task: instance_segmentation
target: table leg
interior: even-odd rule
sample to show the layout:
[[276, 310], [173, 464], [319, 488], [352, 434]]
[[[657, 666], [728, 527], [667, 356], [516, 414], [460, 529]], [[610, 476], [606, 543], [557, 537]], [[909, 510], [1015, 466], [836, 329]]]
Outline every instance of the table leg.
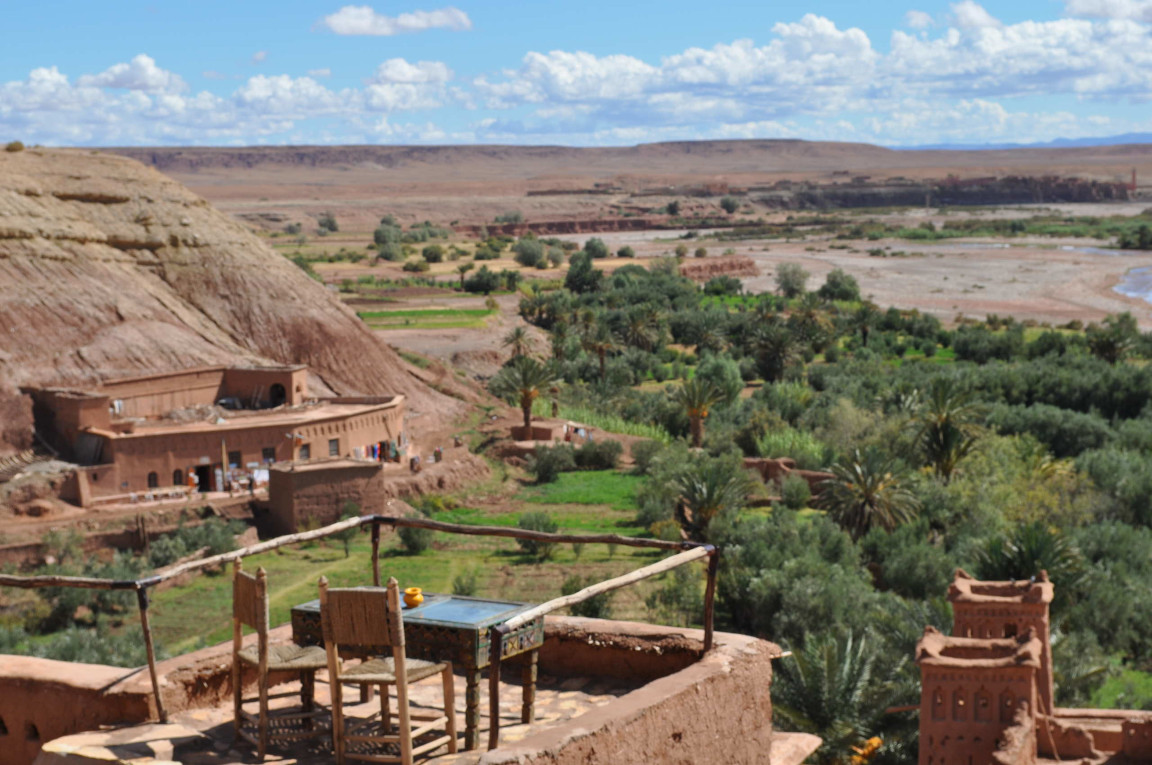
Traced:
[[465, 750], [473, 750], [478, 748], [478, 740], [480, 689], [480, 670], [473, 668], [469, 668], [466, 670]]
[[522, 712], [522, 723], [531, 724], [534, 720], [534, 706], [537, 677], [538, 659], [539, 650], [535, 649], [528, 652], [522, 671], [522, 691], [523, 695]]
[[360, 687], [360, 703], [367, 703], [372, 701], [375, 696], [375, 686], [368, 684], [362, 684]]
[[[314, 711], [315, 685], [315, 670], [305, 670], [300, 673], [301, 681], [301, 690], [302, 710], [306, 713], [310, 713]], [[305, 729], [311, 731], [314, 727], [314, 717], [304, 717], [305, 725]]]

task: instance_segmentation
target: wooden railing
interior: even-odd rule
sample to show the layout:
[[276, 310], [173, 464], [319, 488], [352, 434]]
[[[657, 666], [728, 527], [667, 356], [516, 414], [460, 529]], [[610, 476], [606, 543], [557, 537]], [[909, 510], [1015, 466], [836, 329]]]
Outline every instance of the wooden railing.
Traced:
[[142, 631], [158, 718], [167, 723], [167, 715], [160, 692], [153, 637], [149, 621], [149, 588], [184, 574], [213, 567], [289, 545], [323, 538], [364, 526], [371, 526], [372, 568], [374, 585], [381, 585], [379, 554], [381, 526], [422, 528], [462, 535], [503, 537], [553, 543], [597, 543], [673, 551], [678, 554], [624, 575], [591, 585], [573, 594], [554, 599], [534, 607], [506, 623], [492, 628], [492, 656], [490, 668], [490, 717], [489, 750], [499, 743], [499, 688], [503, 636], [527, 621], [708, 557], [707, 581], [704, 608], [704, 651], [711, 650], [714, 640], [714, 604], [719, 551], [709, 544], [634, 538], [611, 534], [559, 534], [512, 528], [454, 524], [419, 518], [372, 515], [347, 519], [317, 529], [283, 536], [232, 551], [174, 566], [139, 580], [116, 580], [52, 575], [26, 576], [0, 574], [0, 585], [28, 589], [54, 587], [111, 590], [132, 590], [136, 592]]

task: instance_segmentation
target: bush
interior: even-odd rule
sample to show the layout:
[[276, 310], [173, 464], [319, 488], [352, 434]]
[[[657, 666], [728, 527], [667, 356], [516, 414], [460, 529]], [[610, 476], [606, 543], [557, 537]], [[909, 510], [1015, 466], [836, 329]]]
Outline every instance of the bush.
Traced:
[[560, 473], [574, 470], [576, 465], [574, 448], [567, 444], [560, 444], [552, 447], [537, 445], [527, 461], [526, 469], [534, 478], [535, 482], [539, 484], [548, 483], [556, 481]]
[[598, 259], [607, 258], [610, 253], [609, 249], [603, 240], [599, 238], [594, 237], [586, 241], [583, 249], [594, 259]]
[[422, 273], [430, 270], [430, 263], [425, 260], [406, 261], [402, 267], [402, 271]]
[[13, 153], [23, 151], [25, 148], [24, 144], [18, 140], [13, 141], [9, 142], [5, 145], [5, 151]]
[[422, 251], [423, 258], [429, 263], [439, 263], [443, 261], [444, 255], [444, 250], [442, 246], [434, 244], [424, 247]]
[[616, 468], [623, 450], [623, 446], [619, 441], [611, 440], [603, 440], [599, 441], [588, 441], [574, 453], [576, 467], [586, 470], [607, 470]]
[[759, 456], [767, 458], [792, 458], [799, 469], [821, 469], [829, 463], [829, 449], [810, 433], [787, 427], [783, 427], [770, 430], [756, 440]]
[[784, 478], [780, 485], [781, 500], [785, 507], [791, 510], [800, 510], [806, 508], [811, 498], [811, 491], [807, 480], [798, 475], [792, 474]]
[[622, 258], [635, 258], [635, 252], [633, 248], [629, 246], [625, 246], [620, 248], [617, 252], [617, 257]]
[[824, 283], [817, 292], [822, 300], [860, 301], [860, 292], [858, 284], [854, 277], [848, 274], [843, 269], [837, 268], [829, 272]]
[[786, 298], [794, 298], [804, 294], [809, 273], [798, 264], [792, 263], [781, 263], [776, 270], [775, 280], [778, 291]]
[[453, 580], [452, 585], [452, 591], [453, 595], [469, 597], [475, 596], [478, 590], [478, 577], [476, 569], [470, 569], [467, 571], [456, 575]]
[[[541, 511], [532, 511], [521, 514], [517, 525], [521, 529], [549, 533], [557, 533], [559, 529], [558, 523], [548, 513]], [[555, 543], [528, 539], [517, 539], [517, 543], [523, 552], [539, 561], [549, 560], [554, 553]]]
[[406, 526], [398, 528], [398, 533], [403, 547], [407, 553], [414, 555], [420, 554], [431, 547], [435, 532], [430, 529]]
[[150, 568], [161, 568], [202, 548], [207, 548], [206, 556], [216, 555], [236, 549], [235, 536], [243, 531], [244, 523], [226, 521], [222, 519], [213, 517], [195, 526], [181, 526], [175, 531], [156, 540], [150, 544], [148, 560]]
[[537, 267], [542, 262], [546, 262], [545, 251], [545, 245], [536, 238], [522, 238], [514, 245], [512, 249], [515, 261], [521, 265], [527, 267]]
[[[573, 605], [569, 609], [574, 616], [589, 618], [596, 618], [605, 619], [611, 616], [611, 602], [614, 592], [605, 592], [594, 596], [587, 600]], [[593, 575], [583, 579], [577, 575], [572, 575], [564, 580], [561, 590], [563, 596], [571, 595], [598, 582]]]
[[706, 247], [701, 246], [697, 248], [694, 252], [694, 258], [704, 258], [708, 256], [708, 251]]
[[646, 599], [646, 608], [656, 613], [661, 623], [687, 627], [700, 621], [703, 613], [704, 599], [699, 576], [693, 573], [691, 566], [680, 566], [670, 571], [661, 588], [651, 593]]
[[735, 198], [731, 196], [725, 196], [720, 201], [720, 207], [727, 213], [731, 215], [739, 209], [739, 201]]
[[333, 215], [329, 212], [325, 212], [319, 216], [318, 221], [319, 232], [337, 232], [339, 229], [337, 222]]
[[689, 249], [685, 244], [682, 243], [677, 245], [674, 251], [677, 258], [683, 258], [687, 256]]
[[494, 222], [503, 224], [507, 223], [514, 224], [518, 224], [523, 222], [523, 214], [519, 211], [510, 211], [495, 217]]
[[634, 473], [638, 475], [648, 475], [655, 460], [666, 447], [661, 443], [650, 439], [633, 443], [630, 451], [634, 462]]
[[465, 291], [472, 293], [482, 293], [486, 295], [499, 288], [501, 280], [499, 274], [491, 270], [487, 266], [483, 266], [471, 276], [465, 279], [463, 284]]
[[550, 247], [547, 252], [547, 262], [553, 267], [559, 267], [564, 261], [564, 253], [562, 249], [557, 247]]
[[400, 245], [395, 243], [388, 243], [380, 246], [378, 257], [381, 259], [392, 262], [397, 262], [404, 259], [403, 251]]

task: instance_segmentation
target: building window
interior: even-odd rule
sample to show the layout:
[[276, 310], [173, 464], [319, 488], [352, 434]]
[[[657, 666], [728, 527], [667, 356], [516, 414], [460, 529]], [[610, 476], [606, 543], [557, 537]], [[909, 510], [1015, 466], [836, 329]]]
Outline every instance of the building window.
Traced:
[[306, 460], [310, 459], [310, 444], [304, 444], [300, 446], [298, 459], [302, 460]]
[[329, 456], [338, 456], [340, 452], [339, 443], [339, 439], [330, 439], [328, 442], [328, 452]]
[[242, 453], [239, 451], [229, 451], [227, 456], [230, 469], [231, 468], [239, 468], [242, 464]]
[[953, 692], [952, 699], [952, 720], [957, 721], [963, 721], [967, 719], [967, 715], [965, 693], [963, 689], [958, 689]]
[[991, 696], [985, 689], [981, 688], [975, 695], [975, 703], [974, 716], [975, 720], [983, 722], [989, 722], [993, 720], [992, 705], [992, 700]]
[[182, 470], [178, 469], [173, 472], [173, 486], [184, 486], [184, 475]]
[[149, 489], [157, 488], [159, 485], [158, 474], [155, 472], [150, 472], [147, 477], [147, 485]]
[[262, 461], [268, 464], [276, 462], [275, 447], [264, 447], [262, 450]]

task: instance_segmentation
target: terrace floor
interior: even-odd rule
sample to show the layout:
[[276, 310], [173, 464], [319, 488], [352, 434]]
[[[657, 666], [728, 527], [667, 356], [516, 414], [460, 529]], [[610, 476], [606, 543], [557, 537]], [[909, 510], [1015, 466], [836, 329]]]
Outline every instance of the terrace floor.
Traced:
[[[44, 751], [74, 763], [77, 756], [93, 762], [126, 761], [141, 765], [152, 762], [179, 762], [188, 765], [220, 765], [258, 761], [253, 747], [242, 741], [236, 744], [233, 739], [231, 704], [215, 708], [190, 710], [172, 715], [168, 725], [152, 723], [67, 736], [45, 744]], [[508, 682], [501, 682], [501, 744], [518, 741], [531, 731], [575, 718], [594, 707], [602, 706], [640, 686], [619, 681], [578, 677], [557, 678], [540, 674], [537, 685], [534, 724], [521, 724], [522, 686], [516, 681], [514, 669]], [[286, 765], [334, 762], [326, 719], [324, 735], [310, 741], [273, 745], [265, 762]], [[441, 699], [440, 680], [435, 677], [410, 686], [410, 699], [415, 710], [435, 710]], [[379, 698], [366, 703], [346, 704], [359, 699], [358, 688], [345, 686], [346, 713], [349, 718], [363, 718], [379, 710]], [[465, 678], [457, 674], [455, 701], [461, 750], [463, 746]], [[489, 725], [487, 697], [488, 687], [485, 680], [481, 687], [480, 749], [486, 749]], [[316, 690], [317, 701], [327, 705], [331, 696], [325, 672], [319, 672]], [[428, 756], [433, 762], [446, 765], [456, 759], [443, 747]], [[276, 686], [272, 693], [299, 690], [299, 682]], [[294, 704], [292, 698], [273, 701], [272, 709]], [[390, 706], [395, 720], [396, 703], [394, 687]], [[39, 762], [57, 762], [43, 755]], [[255, 712], [253, 703], [245, 708]]]

